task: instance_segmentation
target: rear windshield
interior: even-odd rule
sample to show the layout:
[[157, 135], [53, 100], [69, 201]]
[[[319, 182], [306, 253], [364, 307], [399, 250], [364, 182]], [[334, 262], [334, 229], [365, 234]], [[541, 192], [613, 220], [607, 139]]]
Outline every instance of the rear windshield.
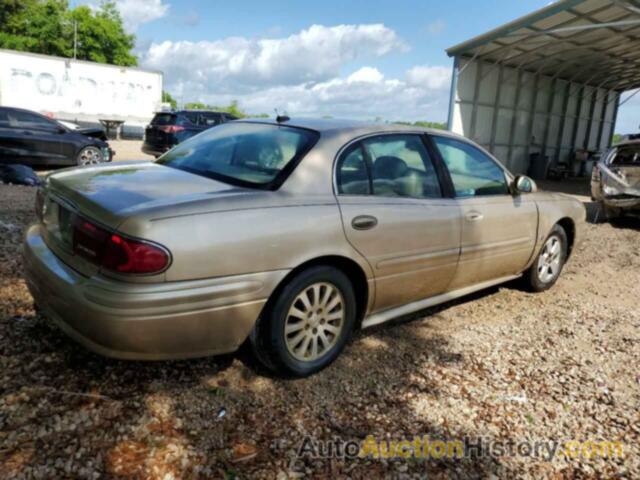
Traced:
[[640, 166], [640, 144], [633, 144], [631, 145], [622, 145], [614, 148], [609, 155], [608, 163], [612, 165], [633, 165]]
[[299, 161], [312, 147], [318, 139], [318, 132], [286, 126], [245, 122], [224, 124], [206, 131], [178, 145], [160, 158], [157, 163], [236, 185], [264, 189], [275, 189], [283, 182]]
[[152, 120], [151, 124], [154, 125], [170, 125], [174, 124], [176, 117], [174, 114], [168, 113], [157, 113]]

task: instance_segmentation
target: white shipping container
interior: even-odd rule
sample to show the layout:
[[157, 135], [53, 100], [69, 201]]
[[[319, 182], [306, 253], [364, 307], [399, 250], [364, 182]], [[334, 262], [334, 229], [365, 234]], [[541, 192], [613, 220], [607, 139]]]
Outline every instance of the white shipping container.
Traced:
[[51, 113], [58, 119], [86, 122], [97, 122], [101, 120], [120, 120], [125, 122], [125, 126], [139, 127], [146, 125], [161, 106], [163, 73], [128, 67], [123, 67], [35, 54], [0, 49], [0, 105], [23, 108], [42, 113]]

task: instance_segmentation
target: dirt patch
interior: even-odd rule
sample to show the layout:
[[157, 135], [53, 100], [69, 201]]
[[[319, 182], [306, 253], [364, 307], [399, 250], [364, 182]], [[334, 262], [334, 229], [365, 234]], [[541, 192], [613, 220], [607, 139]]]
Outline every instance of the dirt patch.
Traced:
[[[0, 186], [0, 478], [302, 478], [379, 478], [384, 476], [446, 478], [640, 478], [640, 370], [640, 307], [640, 220], [587, 226], [583, 243], [576, 251], [557, 286], [545, 294], [527, 294], [513, 285], [492, 289], [374, 330], [358, 333], [336, 363], [311, 379], [288, 381], [267, 376], [242, 352], [237, 355], [181, 362], [136, 363], [104, 359], [77, 346], [36, 313], [21, 276], [20, 243], [25, 226], [33, 220], [34, 189]], [[600, 455], [573, 457], [562, 448], [554, 458], [498, 452], [461, 459], [317, 459], [296, 456], [306, 436], [317, 440], [365, 441], [368, 435], [391, 440], [422, 438], [450, 440], [465, 439], [521, 444], [526, 441], [611, 441], [623, 444], [623, 458], [604, 458]]]

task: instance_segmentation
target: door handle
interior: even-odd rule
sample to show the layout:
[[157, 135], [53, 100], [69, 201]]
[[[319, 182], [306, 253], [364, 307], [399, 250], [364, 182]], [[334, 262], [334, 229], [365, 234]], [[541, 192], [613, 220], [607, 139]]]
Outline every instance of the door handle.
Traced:
[[377, 218], [369, 215], [356, 216], [352, 221], [352, 227], [357, 230], [368, 230], [374, 228], [378, 222]]
[[475, 222], [482, 220], [485, 216], [483, 214], [477, 211], [472, 211], [466, 214], [466, 218], [468, 221]]

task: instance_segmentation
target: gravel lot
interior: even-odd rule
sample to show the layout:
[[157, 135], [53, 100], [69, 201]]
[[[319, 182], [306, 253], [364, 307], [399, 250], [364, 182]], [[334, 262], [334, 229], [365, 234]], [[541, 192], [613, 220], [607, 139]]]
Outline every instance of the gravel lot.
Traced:
[[[328, 369], [306, 380], [289, 381], [267, 376], [245, 354], [182, 362], [136, 363], [104, 359], [78, 347], [35, 312], [21, 275], [20, 240], [25, 226], [33, 220], [33, 189], [0, 185], [0, 478], [279, 478], [465, 478], [640, 478], [640, 307], [640, 220], [588, 225], [584, 240], [555, 288], [543, 294], [528, 294], [511, 285], [492, 289], [389, 325], [356, 334], [339, 360]], [[515, 442], [552, 440], [619, 441], [624, 443], [624, 458], [570, 458], [560, 452], [553, 460], [498, 454], [454, 460], [315, 460], [295, 455], [306, 435], [319, 439], [363, 440], [369, 433], [379, 438], [399, 439], [427, 435], [432, 439], [461, 439], [466, 437]]]

